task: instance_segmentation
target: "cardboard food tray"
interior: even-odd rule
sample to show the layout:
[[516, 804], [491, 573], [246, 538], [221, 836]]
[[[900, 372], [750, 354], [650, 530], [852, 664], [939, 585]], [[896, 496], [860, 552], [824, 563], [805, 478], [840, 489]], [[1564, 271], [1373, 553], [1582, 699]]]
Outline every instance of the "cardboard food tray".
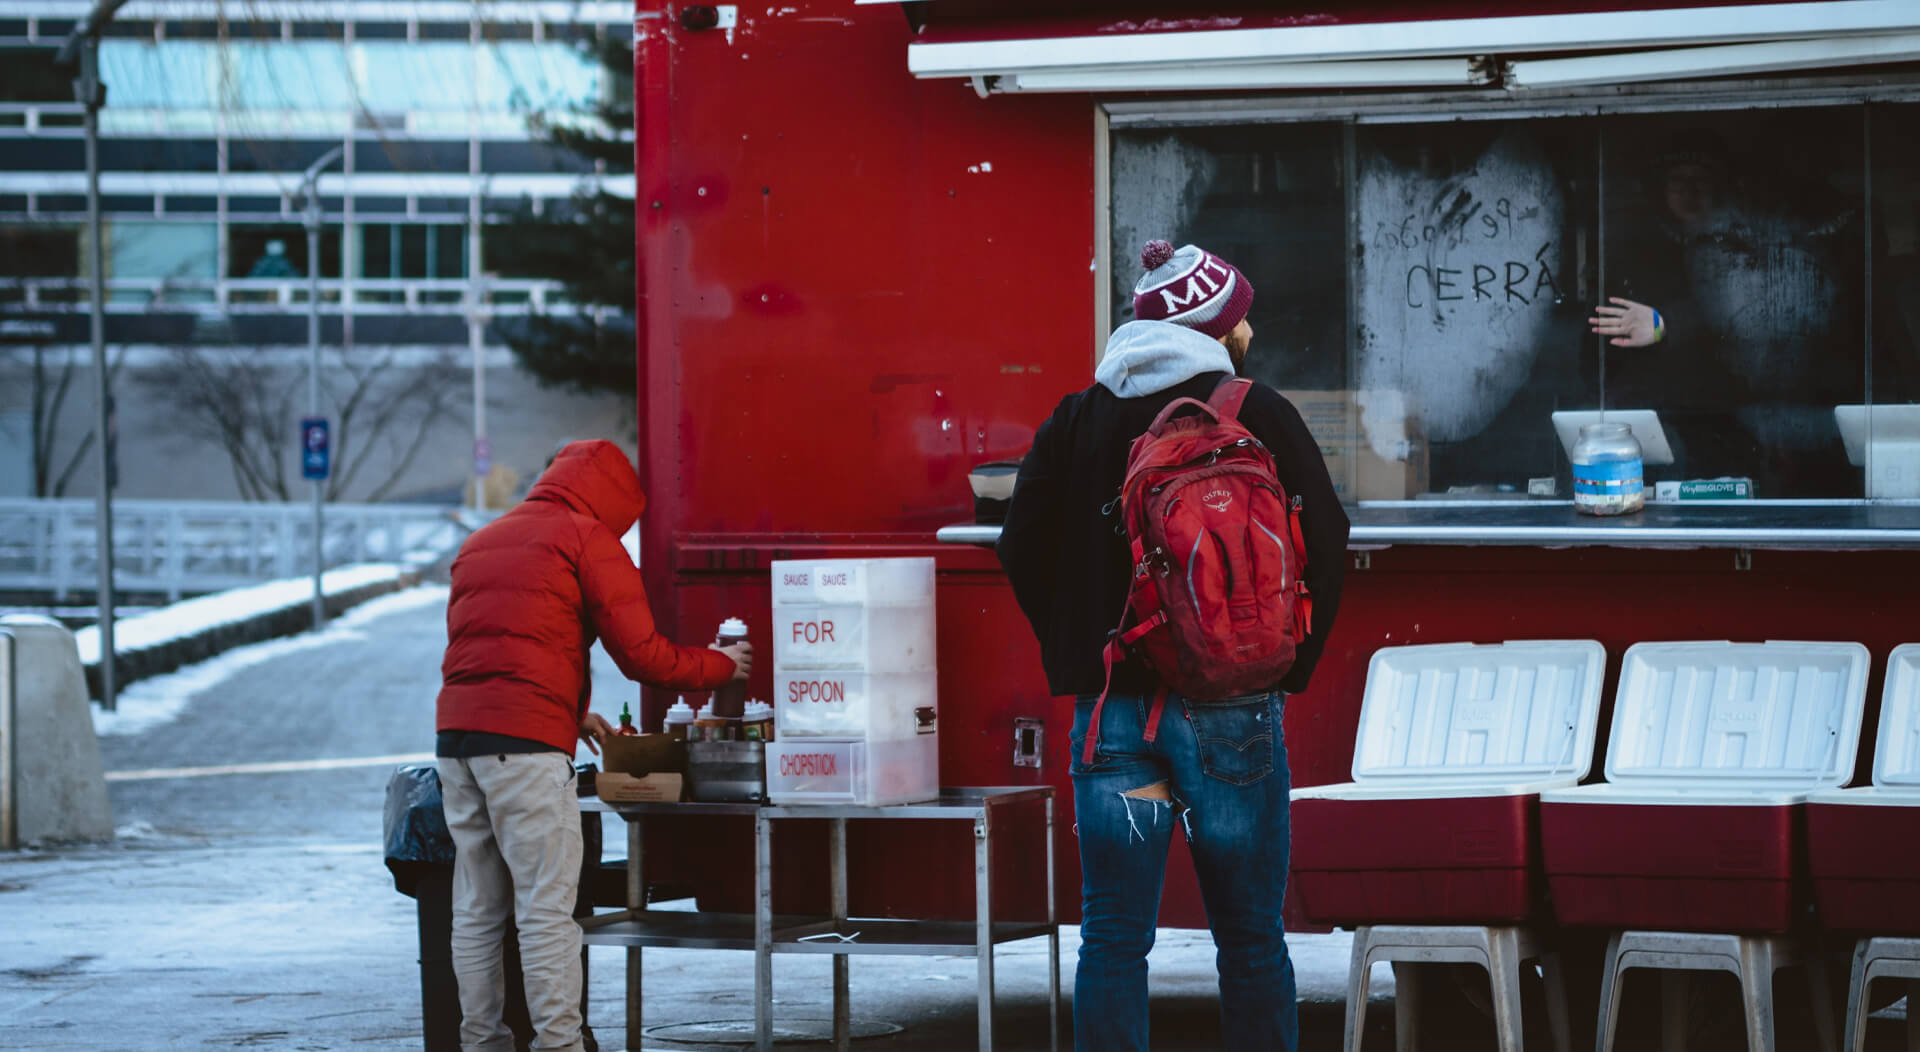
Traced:
[[614, 772], [600, 772], [595, 776], [596, 792], [599, 798], [609, 803], [679, 802], [683, 795], [683, 775], [676, 773], [655, 773], [640, 777]]

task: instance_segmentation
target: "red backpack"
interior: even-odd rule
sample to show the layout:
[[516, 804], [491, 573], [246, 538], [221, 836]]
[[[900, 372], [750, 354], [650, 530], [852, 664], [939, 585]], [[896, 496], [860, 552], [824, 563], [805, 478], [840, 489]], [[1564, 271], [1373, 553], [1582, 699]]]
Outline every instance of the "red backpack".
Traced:
[[[1168, 689], [1197, 701], [1213, 701], [1268, 688], [1285, 675], [1310, 624], [1311, 600], [1303, 578], [1305, 555], [1297, 498], [1290, 499], [1277, 480], [1272, 454], [1237, 419], [1251, 382], [1232, 378], [1221, 382], [1207, 402], [1185, 397], [1171, 402], [1132, 444], [1119, 503], [1132, 554], [1133, 576], [1126, 610], [1103, 654], [1110, 688], [1112, 667], [1130, 652], [1150, 666], [1162, 681], [1145, 726], [1145, 741], [1153, 742]], [[1085, 744], [1083, 762], [1092, 763], [1106, 689], [1102, 691]]]

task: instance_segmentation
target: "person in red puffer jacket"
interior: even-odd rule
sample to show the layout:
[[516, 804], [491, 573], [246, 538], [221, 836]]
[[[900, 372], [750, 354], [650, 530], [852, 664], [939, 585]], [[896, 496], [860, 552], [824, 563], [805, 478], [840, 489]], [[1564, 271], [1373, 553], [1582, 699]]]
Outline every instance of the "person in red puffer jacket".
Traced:
[[583, 853], [572, 760], [576, 738], [593, 744], [612, 732], [605, 719], [590, 712], [589, 649], [597, 637], [626, 677], [652, 685], [690, 691], [707, 691], [751, 672], [751, 645], [717, 648], [679, 646], [658, 633], [644, 593], [642, 577], [620, 540], [646, 506], [633, 466], [613, 442], [574, 441], [560, 450], [524, 502], [470, 536], [453, 562], [443, 683], [437, 702], [437, 756], [446, 818], [456, 847], [451, 948], [462, 1010], [461, 1045], [470, 1052], [512, 1052], [515, 1040], [503, 1023], [504, 977], [501, 943], [509, 917], [516, 923], [535, 1049], [582, 1049], [580, 929], [572, 917]]

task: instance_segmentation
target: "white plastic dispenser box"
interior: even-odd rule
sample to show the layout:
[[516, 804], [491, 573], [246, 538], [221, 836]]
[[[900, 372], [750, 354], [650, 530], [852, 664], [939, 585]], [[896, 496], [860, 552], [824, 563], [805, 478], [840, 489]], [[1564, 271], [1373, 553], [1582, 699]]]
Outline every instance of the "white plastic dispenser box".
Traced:
[[768, 744], [766, 752], [768, 796], [773, 804], [851, 804], [879, 806], [929, 800], [938, 796], [938, 738], [929, 735], [914, 740], [883, 742], [838, 738], [806, 738], [780, 739]]
[[927, 799], [938, 795], [937, 690], [934, 559], [928, 558], [776, 561], [771, 565], [776, 740], [767, 749], [769, 797], [775, 803], [841, 802], [877, 805]]

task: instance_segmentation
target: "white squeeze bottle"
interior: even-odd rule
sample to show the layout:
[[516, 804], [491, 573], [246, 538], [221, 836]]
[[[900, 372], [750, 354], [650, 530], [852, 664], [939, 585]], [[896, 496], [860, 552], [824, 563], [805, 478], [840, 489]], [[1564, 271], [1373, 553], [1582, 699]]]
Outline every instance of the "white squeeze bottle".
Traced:
[[683, 697], [679, 697], [666, 713], [663, 728], [667, 734], [678, 740], [685, 741], [689, 737], [689, 733], [695, 717], [694, 710], [688, 705]]

